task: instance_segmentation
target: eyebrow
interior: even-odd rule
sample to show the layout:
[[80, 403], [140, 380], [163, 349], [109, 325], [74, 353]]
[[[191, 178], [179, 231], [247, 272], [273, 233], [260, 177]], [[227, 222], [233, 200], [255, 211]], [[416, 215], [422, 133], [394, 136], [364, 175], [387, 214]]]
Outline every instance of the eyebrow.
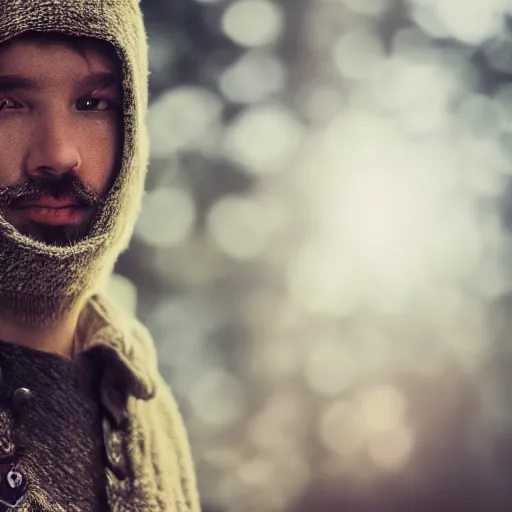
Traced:
[[[16, 75], [0, 75], [0, 93], [6, 93], [21, 90], [34, 91], [42, 89], [42, 85], [39, 80], [27, 77]], [[76, 85], [78, 86], [97, 89], [101, 88], [101, 89], [115, 86], [120, 87], [121, 85], [120, 79], [114, 74], [109, 72], [98, 72], [89, 75], [84, 78], [77, 80]]]

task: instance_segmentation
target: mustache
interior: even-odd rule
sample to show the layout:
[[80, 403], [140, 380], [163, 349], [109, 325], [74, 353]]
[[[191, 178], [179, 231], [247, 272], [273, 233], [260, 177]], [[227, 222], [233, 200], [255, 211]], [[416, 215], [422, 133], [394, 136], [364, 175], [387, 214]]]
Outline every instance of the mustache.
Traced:
[[76, 202], [79, 206], [88, 207], [98, 207], [102, 205], [104, 201], [99, 194], [90, 187], [85, 184], [73, 174], [69, 173], [63, 175], [57, 179], [31, 178], [26, 182], [21, 184], [16, 184], [4, 187], [0, 187], [0, 210], [4, 210], [8, 208], [15, 208], [22, 205], [27, 202], [34, 202], [44, 196], [50, 196], [56, 200], [63, 199], [71, 199]]

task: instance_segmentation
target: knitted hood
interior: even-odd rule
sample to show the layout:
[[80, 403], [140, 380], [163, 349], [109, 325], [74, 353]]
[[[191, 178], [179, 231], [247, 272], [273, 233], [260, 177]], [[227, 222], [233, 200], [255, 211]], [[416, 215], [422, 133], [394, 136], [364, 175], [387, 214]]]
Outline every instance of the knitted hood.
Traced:
[[78, 303], [83, 303], [101, 287], [109, 276], [119, 255], [128, 245], [140, 207], [148, 158], [148, 141], [145, 120], [148, 97], [148, 76], [147, 41], [138, 0], [0, 0], [0, 44], [29, 31], [62, 33], [73, 36], [85, 36], [105, 41], [113, 46], [120, 60], [123, 74], [123, 98], [124, 140], [121, 161], [117, 176], [86, 237], [70, 247], [52, 246], [23, 235], [0, 215], [0, 313], [25, 324], [43, 327], [51, 324]]

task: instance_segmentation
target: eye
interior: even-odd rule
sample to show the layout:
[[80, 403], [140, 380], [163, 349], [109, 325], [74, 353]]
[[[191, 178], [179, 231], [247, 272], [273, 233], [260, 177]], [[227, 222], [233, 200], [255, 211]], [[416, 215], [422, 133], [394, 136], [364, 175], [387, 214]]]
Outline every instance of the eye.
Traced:
[[76, 106], [77, 110], [85, 110], [92, 111], [96, 110], [101, 111], [111, 110], [115, 108], [114, 102], [107, 99], [90, 97], [86, 97], [81, 99], [77, 101]]
[[0, 111], [4, 111], [3, 110], [15, 108], [20, 106], [20, 103], [16, 101], [11, 98], [5, 97], [0, 97]]

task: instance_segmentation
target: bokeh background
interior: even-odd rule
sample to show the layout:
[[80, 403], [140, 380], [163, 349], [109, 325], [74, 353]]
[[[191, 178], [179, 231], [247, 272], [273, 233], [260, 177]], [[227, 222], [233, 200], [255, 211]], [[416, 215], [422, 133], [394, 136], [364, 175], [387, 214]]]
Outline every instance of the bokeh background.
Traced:
[[110, 291], [148, 326], [157, 344], [161, 371], [177, 397], [188, 429], [205, 511], [250, 512], [512, 510], [511, 300], [512, 254], [510, 183], [512, 168], [512, 3], [507, 0], [141, 0], [151, 48], [151, 105], [148, 120], [153, 148], [144, 204], [131, 247], [119, 260]]

